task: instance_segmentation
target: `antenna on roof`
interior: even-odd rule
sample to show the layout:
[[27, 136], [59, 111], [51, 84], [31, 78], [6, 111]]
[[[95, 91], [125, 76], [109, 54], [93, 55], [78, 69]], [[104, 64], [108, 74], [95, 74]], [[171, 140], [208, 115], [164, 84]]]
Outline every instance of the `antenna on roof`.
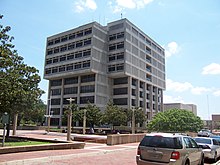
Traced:
[[121, 14], [121, 20], [122, 18], [122, 12]]

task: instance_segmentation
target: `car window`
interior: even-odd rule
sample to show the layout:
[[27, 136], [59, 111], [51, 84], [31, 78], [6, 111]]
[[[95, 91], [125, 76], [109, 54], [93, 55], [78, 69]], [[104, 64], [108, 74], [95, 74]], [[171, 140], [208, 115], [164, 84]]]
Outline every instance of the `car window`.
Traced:
[[140, 145], [141, 146], [153, 147], [164, 148], [181, 149], [182, 147], [181, 140], [179, 138], [175, 137], [170, 137], [154, 136], [145, 136], [141, 142]]
[[190, 137], [190, 141], [192, 145], [192, 148], [199, 148], [196, 142], [191, 138]]
[[211, 139], [201, 138], [195, 138], [194, 140], [198, 143], [200, 143], [211, 144]]
[[192, 148], [192, 144], [189, 138], [185, 137], [184, 136], [184, 141], [186, 148]]
[[213, 144], [215, 145], [219, 145], [219, 142], [215, 139], [213, 139]]

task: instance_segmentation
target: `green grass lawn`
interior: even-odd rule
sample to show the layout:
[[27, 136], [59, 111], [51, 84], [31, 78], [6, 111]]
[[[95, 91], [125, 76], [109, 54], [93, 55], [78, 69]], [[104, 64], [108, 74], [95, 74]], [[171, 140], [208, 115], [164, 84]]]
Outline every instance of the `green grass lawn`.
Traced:
[[21, 141], [19, 142], [6, 142], [5, 141], [4, 146], [20, 146], [33, 145], [48, 144], [51, 142], [47, 142], [35, 141]]
[[[49, 144], [51, 144], [51, 142], [43, 141], [38, 141], [30, 140], [19, 138], [7, 138], [9, 139], [5, 139], [5, 140], [4, 146], [8, 146], [12, 147], [15, 146], [19, 146], [34, 145]], [[0, 137], [0, 143], [2, 143], [2, 137]]]

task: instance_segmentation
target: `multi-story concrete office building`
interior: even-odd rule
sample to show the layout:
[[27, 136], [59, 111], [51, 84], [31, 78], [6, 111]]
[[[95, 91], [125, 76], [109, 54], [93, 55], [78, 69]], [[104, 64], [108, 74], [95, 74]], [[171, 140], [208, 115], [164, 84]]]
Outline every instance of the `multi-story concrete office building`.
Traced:
[[142, 107], [149, 121], [158, 112], [163, 111], [163, 91], [165, 88], [165, 58], [164, 49], [136, 26], [126, 19], [122, 19], [107, 24], [107, 26], [103, 26], [96, 22], [91, 23], [48, 37], [47, 42], [45, 60], [45, 66], [44, 79], [49, 80], [48, 99], [52, 101], [48, 105], [48, 110], [54, 111], [51, 120], [52, 124], [62, 126], [62, 117], [65, 106], [70, 103], [65, 99], [74, 98], [79, 107], [85, 107], [88, 101], [98, 106], [103, 111], [105, 108], [110, 99], [115, 104], [125, 108]]

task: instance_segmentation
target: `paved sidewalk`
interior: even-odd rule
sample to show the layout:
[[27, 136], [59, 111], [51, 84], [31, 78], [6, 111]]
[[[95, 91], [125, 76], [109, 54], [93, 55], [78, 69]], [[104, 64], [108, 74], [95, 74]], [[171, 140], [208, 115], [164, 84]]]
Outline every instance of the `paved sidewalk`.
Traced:
[[[136, 151], [138, 143], [122, 144], [124, 145], [107, 146], [106, 144], [90, 143], [86, 143], [85, 148], [83, 149], [78, 149], [56, 150], [48, 150], [44, 151], [24, 152], [20, 153], [4, 154], [0, 155], [0, 165], [46, 165], [50, 164], [61, 165], [65, 164], [72, 165], [79, 165], [77, 164], [84, 165], [117, 165], [122, 164], [131, 165], [135, 165], [135, 159]], [[17, 136], [40, 138], [58, 140], [66, 140], [66, 133], [56, 133], [50, 132], [49, 134], [45, 134], [45, 131], [17, 131]], [[102, 136], [101, 137], [94, 135], [77, 135], [73, 134], [73, 136], [85, 136], [101, 138], [106, 138]]]

